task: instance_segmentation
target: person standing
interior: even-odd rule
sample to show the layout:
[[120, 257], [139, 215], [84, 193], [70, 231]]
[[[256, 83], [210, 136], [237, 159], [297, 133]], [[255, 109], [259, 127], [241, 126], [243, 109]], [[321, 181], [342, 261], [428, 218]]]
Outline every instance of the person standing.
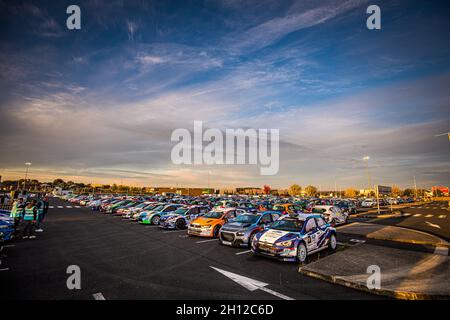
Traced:
[[42, 225], [49, 208], [49, 204], [48, 197], [46, 196], [40, 201], [40, 205], [38, 210], [37, 227], [36, 232], [43, 232]]
[[16, 233], [20, 223], [22, 217], [24, 212], [24, 208], [25, 206], [24, 202], [22, 198], [17, 199], [19, 200], [14, 201], [11, 211], [10, 216], [14, 221], [14, 233]]
[[23, 235], [22, 239], [28, 239], [26, 238], [33, 239], [37, 237], [33, 234], [33, 233], [36, 222], [36, 221], [38, 214], [38, 210], [36, 206], [36, 200], [32, 200], [24, 209], [24, 222], [26, 223], [24, 228]]

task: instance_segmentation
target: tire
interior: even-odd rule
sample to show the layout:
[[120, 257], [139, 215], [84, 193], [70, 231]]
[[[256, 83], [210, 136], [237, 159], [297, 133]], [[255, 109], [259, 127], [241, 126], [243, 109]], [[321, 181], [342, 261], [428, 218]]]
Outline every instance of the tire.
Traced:
[[250, 236], [248, 242], [248, 246], [251, 248], [253, 240], [257, 232], [253, 232]]
[[331, 251], [335, 251], [337, 247], [337, 241], [336, 236], [333, 232], [330, 237], [330, 239], [328, 245], [328, 249]]
[[306, 261], [307, 257], [307, 249], [304, 243], [302, 242], [298, 245], [297, 249], [297, 253], [296, 257], [298, 262], [303, 263]]
[[220, 229], [221, 228], [220, 226], [216, 226], [213, 231], [213, 238], [218, 238]]
[[160, 217], [158, 216], [154, 216], [151, 220], [151, 224], [154, 225], [158, 225], [160, 221]]
[[177, 229], [181, 230], [186, 228], [186, 222], [182, 219], [178, 219], [175, 224], [176, 228]]

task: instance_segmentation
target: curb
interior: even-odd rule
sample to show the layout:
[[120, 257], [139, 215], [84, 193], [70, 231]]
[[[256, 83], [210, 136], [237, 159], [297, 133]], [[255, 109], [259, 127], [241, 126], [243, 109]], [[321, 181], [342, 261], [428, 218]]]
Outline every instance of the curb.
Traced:
[[[387, 238], [377, 237], [375, 238], [358, 235], [358, 237], [359, 237], [366, 240], [375, 240], [388, 242], [395, 243], [409, 244], [414, 245], [427, 246], [435, 248], [445, 248], [450, 249], [450, 243], [440, 243], [438, 244], [433, 242], [421, 241], [413, 240], [399, 239], [395, 240]], [[355, 235], [350, 233], [346, 233], [342, 231], [339, 233], [348, 237], [354, 237]], [[421, 231], [416, 231], [419, 232]]]
[[338, 276], [334, 276], [322, 274], [317, 272], [306, 270], [299, 268], [299, 273], [303, 274], [310, 277], [326, 281], [327, 282], [335, 284], [374, 294], [385, 296], [401, 300], [446, 300], [450, 299], [450, 295], [432, 295], [423, 293], [402, 291], [397, 290], [385, 289], [370, 289], [366, 286], [362, 284], [348, 281]]

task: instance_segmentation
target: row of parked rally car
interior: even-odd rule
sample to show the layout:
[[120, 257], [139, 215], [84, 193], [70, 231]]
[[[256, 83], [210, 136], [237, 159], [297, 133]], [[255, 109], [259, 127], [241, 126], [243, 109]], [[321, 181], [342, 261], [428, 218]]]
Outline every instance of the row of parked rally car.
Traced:
[[158, 225], [162, 229], [187, 229], [187, 235], [192, 236], [219, 238], [219, 244], [240, 247], [250, 247], [254, 254], [276, 258], [286, 261], [295, 261], [304, 262], [308, 255], [326, 249], [335, 250], [337, 245], [335, 225], [346, 223], [349, 215], [348, 205], [346, 210], [336, 204], [318, 204], [307, 201], [277, 202], [273, 201], [248, 201], [240, 199], [217, 199], [173, 197], [145, 198], [102, 196], [104, 197], [79, 196], [66, 199], [74, 204], [83, 205], [105, 214], [111, 214], [144, 224]]

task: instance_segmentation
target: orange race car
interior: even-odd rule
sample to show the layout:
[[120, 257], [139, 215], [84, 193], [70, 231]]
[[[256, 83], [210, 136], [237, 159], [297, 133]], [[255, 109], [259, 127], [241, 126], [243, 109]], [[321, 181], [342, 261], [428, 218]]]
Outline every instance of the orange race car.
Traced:
[[293, 214], [302, 213], [303, 211], [301, 206], [300, 205], [292, 204], [274, 204], [272, 210], [272, 211], [276, 211], [279, 212], [284, 215], [287, 214]]
[[218, 208], [196, 219], [189, 224], [188, 229], [188, 235], [191, 235], [203, 237], [218, 237], [220, 229], [225, 223], [239, 215], [245, 213], [245, 211], [241, 209], [233, 208]]

